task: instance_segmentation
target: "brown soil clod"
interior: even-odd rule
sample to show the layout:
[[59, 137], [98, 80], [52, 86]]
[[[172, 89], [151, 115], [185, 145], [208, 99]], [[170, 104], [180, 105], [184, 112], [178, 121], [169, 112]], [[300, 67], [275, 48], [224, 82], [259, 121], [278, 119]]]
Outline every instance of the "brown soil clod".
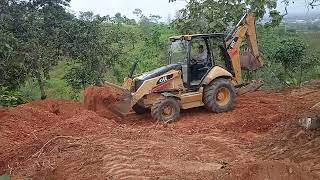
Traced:
[[115, 88], [110, 86], [105, 85], [103, 86], [91, 86], [85, 89], [84, 98], [84, 104], [87, 109], [97, 112], [100, 115], [106, 117], [113, 117], [115, 114], [111, 111], [110, 107], [115, 103], [119, 101], [121, 96], [123, 92]]

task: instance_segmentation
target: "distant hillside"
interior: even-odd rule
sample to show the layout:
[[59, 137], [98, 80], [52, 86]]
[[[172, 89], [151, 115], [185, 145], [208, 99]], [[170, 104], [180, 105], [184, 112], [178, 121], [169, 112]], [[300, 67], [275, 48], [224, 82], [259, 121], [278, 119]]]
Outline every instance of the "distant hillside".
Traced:
[[288, 14], [288, 15], [284, 17], [284, 21], [286, 22], [295, 23], [302, 23], [306, 22], [315, 23], [320, 23], [320, 13], [314, 13], [310, 14]]

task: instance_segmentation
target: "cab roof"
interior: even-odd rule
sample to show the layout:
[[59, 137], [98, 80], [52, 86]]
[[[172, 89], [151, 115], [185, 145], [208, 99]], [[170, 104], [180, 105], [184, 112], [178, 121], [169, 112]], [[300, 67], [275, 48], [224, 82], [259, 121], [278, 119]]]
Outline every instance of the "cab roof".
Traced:
[[172, 41], [181, 40], [185, 40], [190, 41], [195, 38], [205, 38], [216, 37], [220, 37], [224, 38], [226, 34], [224, 33], [209, 33], [207, 34], [198, 34], [184, 35], [174, 36], [169, 38], [171, 42]]

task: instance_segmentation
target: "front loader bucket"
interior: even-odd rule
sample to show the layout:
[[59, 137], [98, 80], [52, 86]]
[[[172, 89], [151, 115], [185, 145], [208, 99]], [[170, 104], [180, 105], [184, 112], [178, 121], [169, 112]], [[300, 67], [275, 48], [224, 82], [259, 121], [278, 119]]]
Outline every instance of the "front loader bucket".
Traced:
[[112, 112], [121, 117], [124, 117], [128, 115], [132, 109], [131, 103], [132, 97], [131, 93], [129, 91], [125, 91], [123, 95], [121, 97], [119, 101], [109, 105], [109, 108]]
[[253, 92], [259, 89], [263, 84], [264, 83], [260, 80], [254, 80], [250, 83], [245, 85], [246, 86], [240, 87], [237, 89], [237, 95], [241, 95], [251, 92]]

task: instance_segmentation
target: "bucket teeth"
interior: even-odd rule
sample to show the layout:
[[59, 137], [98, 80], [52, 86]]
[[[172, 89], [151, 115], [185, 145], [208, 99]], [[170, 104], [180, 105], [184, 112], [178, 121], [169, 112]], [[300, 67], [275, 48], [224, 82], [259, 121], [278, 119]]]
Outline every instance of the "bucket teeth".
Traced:
[[245, 86], [242, 87], [237, 90], [237, 94], [240, 95], [247, 94], [245, 93], [253, 92], [257, 90], [263, 85], [263, 81], [259, 80], [255, 80]]

